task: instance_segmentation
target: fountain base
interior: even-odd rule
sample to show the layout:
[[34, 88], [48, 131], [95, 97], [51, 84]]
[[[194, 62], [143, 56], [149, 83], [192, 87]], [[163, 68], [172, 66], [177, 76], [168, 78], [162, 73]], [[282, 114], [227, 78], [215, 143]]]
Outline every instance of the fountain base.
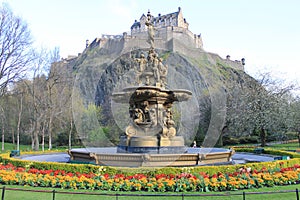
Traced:
[[184, 145], [184, 138], [181, 136], [177, 136], [169, 138], [168, 137], [146, 136], [135, 136], [131, 137], [125, 136], [121, 136], [120, 138], [120, 142], [117, 148], [117, 153], [151, 153], [155, 154], [170, 153], [183, 153], [186, 151], [186, 147]]
[[70, 157], [70, 162], [79, 163], [93, 163], [99, 165], [107, 166], [128, 167], [155, 167], [178, 166], [189, 166], [206, 165], [210, 165], [231, 164], [231, 157], [234, 153], [234, 151], [229, 149], [213, 148], [186, 148], [184, 153], [164, 153], [160, 154], [154, 153], [117, 153], [118, 148], [114, 147], [109, 147], [107, 148], [91, 148], [73, 149], [68, 151]]

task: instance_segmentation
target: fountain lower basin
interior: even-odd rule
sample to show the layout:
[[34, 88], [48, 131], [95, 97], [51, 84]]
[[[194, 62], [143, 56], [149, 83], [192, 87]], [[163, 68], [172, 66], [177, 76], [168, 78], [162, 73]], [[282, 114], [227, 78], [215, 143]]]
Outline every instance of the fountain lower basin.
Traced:
[[230, 149], [216, 148], [185, 148], [185, 153], [164, 153], [160, 154], [156, 153], [117, 153], [117, 147], [107, 147], [103, 148], [86, 148], [72, 149], [67, 152], [70, 156], [70, 162], [82, 162], [93, 163], [99, 165], [107, 166], [130, 167], [151, 167], [182, 166], [188, 166], [207, 165], [212, 164], [216, 165], [221, 164], [227, 164], [231, 163], [232, 159], [231, 158], [235, 151]]

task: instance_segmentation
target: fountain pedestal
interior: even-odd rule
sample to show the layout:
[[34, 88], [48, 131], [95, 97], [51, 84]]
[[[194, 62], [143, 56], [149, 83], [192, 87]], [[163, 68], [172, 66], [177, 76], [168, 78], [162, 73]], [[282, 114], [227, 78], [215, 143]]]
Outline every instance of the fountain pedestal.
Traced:
[[181, 136], [177, 136], [170, 138], [158, 138], [154, 136], [135, 136], [131, 137], [121, 136], [119, 146], [118, 144], [117, 152], [120, 153], [151, 153], [155, 154], [172, 153], [182, 153], [186, 152], [186, 148], [184, 145], [184, 138]]
[[120, 143], [118, 146], [118, 152], [135, 153], [185, 153], [184, 140], [183, 136], [176, 136], [175, 122], [173, 119], [172, 107], [174, 102], [188, 101], [192, 96], [191, 91], [185, 90], [169, 90], [165, 89], [166, 83], [166, 79], [168, 72], [168, 66], [163, 63], [163, 59], [159, 57], [154, 48], [154, 40], [155, 30], [153, 24], [153, 18], [148, 11], [146, 24], [148, 28], [148, 42], [150, 45], [149, 52], [141, 53], [140, 56], [133, 59], [135, 74], [136, 86], [128, 88], [124, 88], [122, 92], [113, 94], [112, 96], [114, 101], [118, 103], [129, 103], [129, 111], [131, 120], [125, 131], [125, 136], [120, 137]]

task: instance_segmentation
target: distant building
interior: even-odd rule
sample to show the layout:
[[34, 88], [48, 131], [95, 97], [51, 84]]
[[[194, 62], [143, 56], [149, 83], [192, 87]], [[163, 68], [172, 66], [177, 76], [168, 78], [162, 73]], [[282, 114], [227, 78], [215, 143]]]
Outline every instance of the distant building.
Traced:
[[[153, 15], [151, 20], [155, 30], [154, 41], [155, 39], [155, 48], [159, 49], [163, 49], [176, 52], [180, 52], [185, 51], [189, 49], [193, 49], [199, 51], [205, 52], [203, 48], [203, 44], [201, 34], [193, 34], [189, 29], [189, 24], [183, 16], [182, 9], [179, 7], [177, 12], [170, 13], [165, 15], [158, 14], [155, 18]], [[114, 35], [102, 34], [102, 36], [94, 39], [91, 43], [86, 42], [86, 49], [95, 48], [104, 48], [109, 50], [109, 52], [114, 52], [123, 49], [131, 50], [141, 48], [149, 48], [149, 45], [147, 41], [148, 37], [148, 32], [146, 24], [147, 16], [143, 13], [139, 20], [135, 20], [130, 29], [131, 30], [129, 33], [125, 32], [121, 35]], [[244, 70], [244, 62], [230, 60], [230, 55], [224, 60], [227, 65], [240, 70]]]
[[[187, 22], [185, 18], [183, 18], [182, 9], [179, 7], [177, 12], [172, 13], [164, 15], [159, 14], [157, 17], [152, 16], [152, 22], [155, 28], [155, 43], [157, 48], [163, 48], [171, 50], [175, 50], [175, 46], [173, 40], [177, 40], [189, 47], [202, 49], [203, 47], [202, 39], [200, 34], [198, 35], [192, 33], [188, 28], [189, 24]], [[110, 39], [120, 40], [123, 39], [126, 41], [133, 40], [146, 40], [148, 36], [147, 33], [147, 27], [145, 24], [147, 17], [145, 14], [142, 14], [139, 21], [135, 20], [135, 21], [131, 27], [131, 33], [123, 33], [123, 35], [104, 35], [100, 38], [96, 38], [89, 46], [100, 45], [101, 47], [105, 45], [106, 42]]]
[[[183, 39], [182, 43], [183, 42], [189, 42], [186, 44], [192, 45], [192, 47], [199, 48], [203, 49], [202, 37], [201, 39], [201, 34], [198, 35], [194, 34], [188, 29], [189, 25], [186, 20], [183, 16], [182, 11], [183, 10], [179, 7], [177, 12], [172, 13], [164, 15], [158, 14], [158, 16], [156, 17], [152, 16], [152, 21], [154, 26], [156, 30], [156, 37], [168, 41], [173, 38], [174, 38], [181, 40]], [[140, 18], [140, 21], [135, 20], [135, 21], [131, 27], [131, 36], [134, 37], [146, 37], [147, 33], [147, 27], [145, 24], [147, 17], [144, 13]], [[182, 37], [182, 33], [183, 34], [187, 36], [186, 38]]]
[[[186, 29], [188, 29], [189, 24], [186, 21], [183, 17], [181, 8], [179, 7], [177, 12], [172, 13], [165, 15], [158, 14], [158, 16], [157, 17], [153, 17], [152, 20], [156, 28], [174, 27], [178, 27]], [[146, 15], [144, 13], [141, 17], [139, 23], [136, 19], [133, 25], [131, 27], [131, 34], [134, 35], [138, 34], [138, 33], [146, 31], [146, 27], [145, 23], [147, 19]]]

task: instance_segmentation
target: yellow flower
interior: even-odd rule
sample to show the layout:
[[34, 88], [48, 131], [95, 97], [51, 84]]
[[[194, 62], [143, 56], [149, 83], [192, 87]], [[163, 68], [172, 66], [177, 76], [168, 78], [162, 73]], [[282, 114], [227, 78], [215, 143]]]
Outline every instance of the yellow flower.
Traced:
[[220, 186], [224, 187], [228, 186], [227, 185], [225, 181], [221, 181], [220, 184]]
[[153, 184], [151, 183], [147, 183], [147, 187], [153, 187]]
[[172, 180], [168, 180], [170, 181], [167, 181], [167, 185], [170, 186], [176, 185], [174, 184], [176, 183]]

